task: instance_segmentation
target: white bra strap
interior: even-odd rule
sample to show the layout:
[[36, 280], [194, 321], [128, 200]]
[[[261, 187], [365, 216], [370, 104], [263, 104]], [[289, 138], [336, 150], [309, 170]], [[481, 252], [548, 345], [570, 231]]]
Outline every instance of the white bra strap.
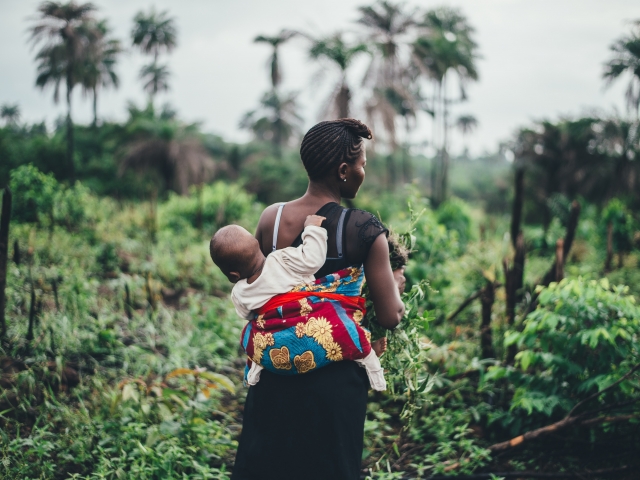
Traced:
[[278, 209], [276, 218], [275, 220], [273, 236], [272, 251], [276, 251], [277, 247], [277, 242], [279, 227], [282, 211], [285, 205], [284, 201], [283, 203], [281, 203]]

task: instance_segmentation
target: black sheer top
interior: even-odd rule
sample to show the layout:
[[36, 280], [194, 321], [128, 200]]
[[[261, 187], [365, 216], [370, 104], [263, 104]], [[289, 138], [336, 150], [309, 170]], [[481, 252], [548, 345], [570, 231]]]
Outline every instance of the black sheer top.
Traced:
[[[388, 235], [388, 231], [374, 214], [358, 209], [347, 209], [334, 202], [326, 204], [317, 211], [317, 215], [326, 217], [321, 226], [326, 229], [328, 234], [328, 248], [326, 262], [315, 275], [317, 279], [337, 271], [349, 267], [362, 265], [366, 259], [371, 245], [380, 234]], [[302, 231], [290, 246], [297, 247], [302, 243]], [[337, 238], [340, 230], [341, 238]], [[338, 242], [341, 242], [341, 248], [339, 248]]]

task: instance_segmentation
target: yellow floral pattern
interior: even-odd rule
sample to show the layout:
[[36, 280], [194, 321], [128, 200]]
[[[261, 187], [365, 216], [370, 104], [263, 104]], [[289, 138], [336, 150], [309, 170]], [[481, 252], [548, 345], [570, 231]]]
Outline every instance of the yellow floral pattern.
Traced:
[[274, 348], [269, 351], [269, 356], [274, 367], [278, 369], [285, 370], [290, 370], [292, 367], [290, 359], [290, 354], [289, 350], [285, 345], [281, 348]]
[[295, 328], [295, 334], [298, 338], [302, 338], [305, 334], [306, 336], [306, 327], [305, 323], [301, 322], [297, 324]]
[[323, 346], [326, 351], [326, 355], [329, 360], [334, 361], [340, 361], [343, 359], [342, 352], [340, 345], [333, 341]]
[[303, 298], [299, 300], [299, 302], [301, 306], [300, 312], [300, 316], [307, 316], [312, 310], [311, 304], [310, 306], [306, 298]]
[[355, 310], [353, 314], [353, 319], [359, 326], [361, 322], [363, 317], [363, 314], [361, 310]]
[[312, 351], [306, 351], [300, 355], [296, 355], [294, 358], [294, 364], [299, 373], [305, 373], [317, 367], [316, 365]]
[[332, 327], [329, 321], [323, 317], [310, 317], [307, 323], [306, 330], [306, 335], [312, 337], [322, 346], [326, 349], [326, 345], [333, 342]]
[[259, 328], [263, 329], [265, 325], [265, 321], [264, 320], [263, 315], [259, 315], [256, 320], [256, 323]]
[[273, 346], [275, 342], [274, 341], [273, 334], [269, 333], [264, 334], [260, 333], [255, 333], [253, 340], [254, 352], [253, 361], [258, 364], [261, 364], [261, 362], [264, 350], [269, 346]]

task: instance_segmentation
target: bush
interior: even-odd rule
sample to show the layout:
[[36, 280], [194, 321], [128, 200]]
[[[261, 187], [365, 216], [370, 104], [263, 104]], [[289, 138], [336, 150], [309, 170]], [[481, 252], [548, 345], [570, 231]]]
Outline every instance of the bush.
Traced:
[[[589, 281], [580, 279], [566, 279], [559, 283], [554, 283], [540, 291], [538, 308], [525, 319], [523, 332], [512, 331], [505, 334], [505, 346], [517, 344], [521, 348], [516, 357], [516, 370], [505, 367], [494, 367], [488, 374], [486, 380], [497, 379], [506, 375], [515, 388], [511, 411], [517, 416], [527, 413], [542, 420], [546, 417], [565, 415], [581, 400], [613, 383], [629, 371], [640, 355], [640, 310], [633, 297], [628, 295], [628, 288], [623, 286], [611, 287], [606, 279]], [[635, 388], [623, 386], [610, 390], [600, 398], [602, 405], [622, 402], [629, 399]]]
[[66, 187], [56, 181], [52, 174], [45, 174], [29, 163], [19, 167], [12, 171], [10, 185], [13, 195], [13, 201], [12, 218], [18, 222], [48, 224], [49, 226], [58, 225], [71, 229], [80, 227], [86, 220], [86, 209], [90, 194], [89, 190], [78, 182], [72, 187]]
[[204, 230], [210, 233], [223, 226], [233, 223], [244, 223], [247, 228], [254, 229], [258, 218], [260, 207], [255, 201], [254, 197], [246, 192], [237, 184], [230, 184], [222, 182], [217, 182], [211, 185], [205, 185], [200, 193], [197, 187], [192, 187], [189, 196], [181, 196], [174, 193], [170, 194], [169, 200], [160, 206], [158, 211], [161, 228], [167, 228], [177, 231], [183, 229], [185, 225], [196, 228], [200, 220]]
[[13, 195], [13, 201], [12, 216], [15, 221], [28, 223], [41, 222], [46, 219], [53, 221], [53, 210], [54, 200], [60, 189], [60, 185], [51, 174], [44, 174], [30, 164], [21, 166], [11, 172], [10, 181], [10, 185]]
[[436, 212], [436, 217], [439, 224], [444, 225], [447, 229], [458, 233], [458, 240], [463, 248], [472, 238], [471, 221], [471, 217], [468, 206], [461, 200], [455, 198], [451, 198], [439, 206]]

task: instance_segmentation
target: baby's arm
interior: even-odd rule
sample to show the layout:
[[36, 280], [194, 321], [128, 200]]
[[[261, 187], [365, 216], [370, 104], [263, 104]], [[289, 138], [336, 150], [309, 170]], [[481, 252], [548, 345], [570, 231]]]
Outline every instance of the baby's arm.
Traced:
[[231, 299], [235, 307], [237, 314], [242, 318], [246, 320], [252, 320], [254, 317], [254, 313], [245, 306], [236, 296], [232, 289], [231, 295]]
[[311, 275], [317, 272], [324, 264], [326, 260], [327, 248], [327, 231], [320, 226], [325, 217], [314, 215], [310, 215], [305, 222], [305, 228], [302, 234], [303, 243], [296, 248], [287, 248], [282, 250], [282, 257], [289, 270], [293, 273], [300, 275]]

